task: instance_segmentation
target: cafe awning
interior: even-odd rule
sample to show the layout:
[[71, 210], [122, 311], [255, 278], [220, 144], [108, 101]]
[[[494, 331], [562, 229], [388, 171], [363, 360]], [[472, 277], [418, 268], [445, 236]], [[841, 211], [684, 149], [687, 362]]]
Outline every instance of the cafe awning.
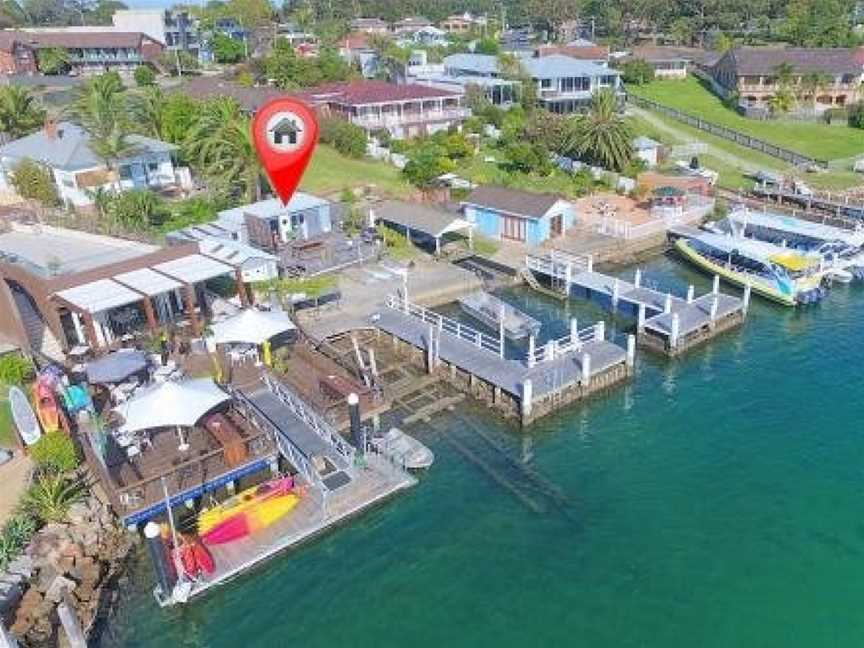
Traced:
[[57, 292], [55, 295], [78, 310], [93, 314], [141, 301], [142, 295], [111, 279], [102, 279], [87, 283]]
[[229, 318], [211, 325], [214, 341], [218, 344], [243, 343], [254, 344], [261, 344], [277, 335], [296, 329], [296, 327], [285, 312], [277, 310], [267, 312], [254, 309], [246, 309]]
[[170, 261], [154, 265], [153, 269], [178, 281], [189, 284], [194, 284], [218, 277], [233, 274], [234, 270], [231, 266], [200, 254], [194, 254]]
[[138, 392], [130, 399], [111, 410], [122, 418], [123, 424], [120, 429], [126, 432], [131, 432], [164, 427], [192, 427], [206, 414], [224, 402], [230, 400], [230, 396], [217, 386], [211, 378], [202, 378], [182, 381], [168, 381]]
[[137, 270], [124, 273], [114, 276], [114, 280], [142, 294], [150, 297], [166, 293], [183, 286], [176, 280], [147, 268]]

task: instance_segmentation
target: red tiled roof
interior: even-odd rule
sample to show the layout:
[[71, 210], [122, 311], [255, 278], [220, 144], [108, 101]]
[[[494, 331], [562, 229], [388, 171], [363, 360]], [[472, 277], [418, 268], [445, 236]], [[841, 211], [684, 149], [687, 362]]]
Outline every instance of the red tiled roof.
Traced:
[[312, 88], [293, 93], [296, 97], [313, 104], [319, 104], [332, 102], [351, 106], [384, 103], [392, 101], [405, 101], [435, 98], [444, 98], [462, 96], [460, 92], [413, 84], [400, 85], [378, 80], [357, 81], [325, 84]]
[[340, 46], [347, 50], [366, 49], [370, 47], [369, 44], [370, 34], [366, 32], [353, 32], [345, 36], [340, 42]]

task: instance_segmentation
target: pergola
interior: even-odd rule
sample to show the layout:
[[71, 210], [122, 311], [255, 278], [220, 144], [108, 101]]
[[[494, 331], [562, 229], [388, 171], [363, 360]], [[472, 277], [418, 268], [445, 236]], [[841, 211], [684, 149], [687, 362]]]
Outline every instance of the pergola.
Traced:
[[464, 233], [468, 239], [469, 248], [473, 249], [473, 234], [474, 224], [457, 215], [425, 205], [395, 201], [386, 201], [375, 208], [375, 217], [387, 223], [402, 227], [405, 231], [406, 238], [410, 241], [412, 232], [422, 234], [434, 240], [436, 255], [441, 253], [441, 239], [448, 233]]

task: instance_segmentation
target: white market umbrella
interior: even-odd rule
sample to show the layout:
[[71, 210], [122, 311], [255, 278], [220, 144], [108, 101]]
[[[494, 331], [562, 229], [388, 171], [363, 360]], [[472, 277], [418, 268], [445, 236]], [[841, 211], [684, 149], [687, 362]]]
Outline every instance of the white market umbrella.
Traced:
[[127, 401], [112, 409], [125, 421], [120, 430], [128, 433], [160, 427], [192, 427], [206, 414], [219, 405], [230, 400], [230, 396], [217, 386], [211, 378], [202, 378], [182, 381], [168, 381], [139, 392]]
[[266, 311], [260, 311], [256, 309], [247, 309], [229, 318], [211, 325], [213, 343], [219, 344], [241, 343], [254, 344], [262, 344], [277, 335], [296, 329], [296, 327], [285, 312], [280, 310]]

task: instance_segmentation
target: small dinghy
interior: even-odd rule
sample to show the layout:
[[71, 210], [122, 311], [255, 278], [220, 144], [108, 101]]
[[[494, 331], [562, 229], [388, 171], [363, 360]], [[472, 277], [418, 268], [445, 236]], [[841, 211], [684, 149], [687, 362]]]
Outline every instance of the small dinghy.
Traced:
[[488, 327], [497, 331], [500, 327], [503, 317], [503, 325], [505, 337], [514, 340], [524, 339], [532, 335], [536, 336], [540, 330], [541, 322], [524, 313], [510, 304], [484, 291], [479, 291], [458, 299], [460, 308], [471, 317], [481, 322]]
[[381, 437], [373, 437], [370, 441], [375, 448], [382, 454], [409, 469], [417, 470], [429, 468], [434, 461], [434, 454], [428, 447], [400, 430], [394, 427]]

